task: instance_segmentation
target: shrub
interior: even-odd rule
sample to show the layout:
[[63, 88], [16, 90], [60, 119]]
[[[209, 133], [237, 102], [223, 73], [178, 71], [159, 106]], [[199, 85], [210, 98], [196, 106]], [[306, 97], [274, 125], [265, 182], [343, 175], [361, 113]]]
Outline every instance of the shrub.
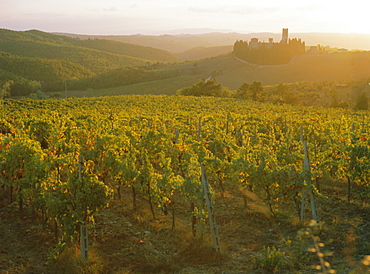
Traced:
[[367, 110], [368, 108], [368, 106], [369, 102], [368, 104], [369, 99], [365, 92], [361, 92], [363, 93], [358, 97], [356, 102], [355, 109], [360, 110]]
[[281, 266], [282, 266], [284, 257], [285, 257], [285, 252], [282, 252], [274, 247], [264, 247], [264, 249], [262, 253], [260, 253], [254, 258], [253, 263], [253, 268], [256, 269], [261, 269], [266, 271], [270, 273], [278, 271]]

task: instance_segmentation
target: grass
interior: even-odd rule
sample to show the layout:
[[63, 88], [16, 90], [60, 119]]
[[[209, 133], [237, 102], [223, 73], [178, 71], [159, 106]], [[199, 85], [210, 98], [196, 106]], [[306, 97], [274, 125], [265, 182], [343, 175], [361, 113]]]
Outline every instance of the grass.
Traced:
[[[135, 84], [131, 85], [108, 88], [91, 90], [93, 89], [83, 91], [79, 90], [68, 90], [68, 97], [87, 97], [110, 96], [114, 96], [131, 94], [144, 95], [155, 95], [159, 94], [164, 95], [175, 95], [176, 91], [186, 86], [191, 86], [201, 79], [197, 76], [186, 75], [178, 77]], [[49, 92], [46, 94], [56, 96], [56, 98], [65, 98], [66, 94], [63, 90], [58, 92]]]
[[111, 96], [131, 94], [146, 95], [150, 94], [154, 94], [175, 95], [177, 90], [185, 86], [191, 86], [196, 82], [200, 80], [197, 76], [181, 76], [179, 77], [166, 79], [140, 83], [126, 86], [117, 87], [102, 89], [93, 90], [91, 93], [92, 96]]
[[81, 254], [79, 249], [75, 247], [71, 246], [61, 253], [57, 260], [53, 262], [50, 266], [48, 270], [53, 272], [57, 274], [61, 273], [78, 274], [91, 274], [106, 273], [107, 271], [106, 265], [99, 254], [94, 248], [90, 248], [89, 253], [89, 259], [86, 261], [81, 258]]

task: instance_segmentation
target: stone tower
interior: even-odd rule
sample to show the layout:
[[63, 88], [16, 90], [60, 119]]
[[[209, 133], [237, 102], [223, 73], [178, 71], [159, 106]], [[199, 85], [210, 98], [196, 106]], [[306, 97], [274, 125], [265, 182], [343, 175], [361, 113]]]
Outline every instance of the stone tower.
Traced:
[[282, 38], [281, 43], [286, 44], [288, 43], [288, 28], [283, 28], [282, 33]]

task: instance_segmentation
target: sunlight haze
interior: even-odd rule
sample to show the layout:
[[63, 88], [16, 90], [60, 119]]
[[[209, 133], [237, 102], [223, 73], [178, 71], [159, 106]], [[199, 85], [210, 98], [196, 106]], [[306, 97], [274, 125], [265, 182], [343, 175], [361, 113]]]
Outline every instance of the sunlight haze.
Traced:
[[0, 273], [305, 273], [370, 273], [370, 0], [118, 0], [0, 0]]
[[280, 32], [282, 27], [286, 27], [293, 32], [365, 33], [370, 34], [370, 26], [366, 21], [370, 4], [366, 2], [358, 0], [347, 2], [312, 0], [314, 1], [293, 1], [289, 0], [277, 1], [270, 0], [262, 1], [191, 0], [183, 1], [157, 0], [108, 0], [104, 1], [90, 0], [61, 1], [57, 0], [16, 0], [12, 1], [0, 0], [0, 28], [19, 30], [37, 29], [49, 32], [64, 32], [84, 34], [103, 34], [107, 35], [130, 34], [200, 33], [213, 31], [250, 33], [255, 32]]

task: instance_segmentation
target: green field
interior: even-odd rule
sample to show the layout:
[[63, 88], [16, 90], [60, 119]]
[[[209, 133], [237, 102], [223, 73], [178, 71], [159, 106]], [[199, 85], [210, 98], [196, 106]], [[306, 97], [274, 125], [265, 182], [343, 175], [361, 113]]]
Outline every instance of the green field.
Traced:
[[[181, 76], [179, 77], [166, 79], [162, 80], [150, 81], [131, 85], [116, 87], [100, 89], [92, 89], [84, 91], [74, 90], [67, 91], [68, 97], [89, 97], [108, 96], [127, 95], [131, 94], [144, 95], [175, 95], [177, 90], [181, 89], [185, 86], [190, 86], [199, 80], [198, 76]], [[57, 98], [65, 98], [65, 91], [61, 91], [59, 92], [48, 92], [47, 95], [57, 95]]]
[[126, 86], [111, 88], [96, 90], [92, 92], [93, 96], [107, 96], [126, 95], [130, 94], [147, 95], [175, 95], [177, 90], [178, 90], [185, 86], [190, 86], [200, 79], [196, 76], [182, 76], [179, 77], [161, 80], [147, 82]]

